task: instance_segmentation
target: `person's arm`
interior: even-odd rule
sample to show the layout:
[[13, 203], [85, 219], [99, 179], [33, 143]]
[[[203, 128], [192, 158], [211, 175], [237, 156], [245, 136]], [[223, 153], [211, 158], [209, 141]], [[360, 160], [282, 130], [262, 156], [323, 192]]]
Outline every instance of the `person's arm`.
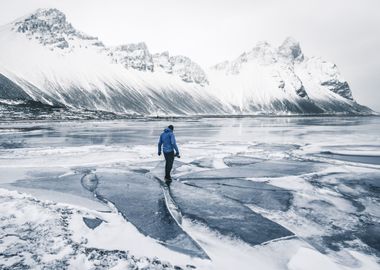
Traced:
[[175, 137], [173, 133], [171, 135], [171, 143], [176, 152], [175, 156], [176, 155], [180, 156], [179, 155], [179, 151], [177, 146]]
[[161, 155], [161, 148], [163, 143], [162, 140], [162, 136], [161, 134], [159, 139], [158, 146], [158, 155]]

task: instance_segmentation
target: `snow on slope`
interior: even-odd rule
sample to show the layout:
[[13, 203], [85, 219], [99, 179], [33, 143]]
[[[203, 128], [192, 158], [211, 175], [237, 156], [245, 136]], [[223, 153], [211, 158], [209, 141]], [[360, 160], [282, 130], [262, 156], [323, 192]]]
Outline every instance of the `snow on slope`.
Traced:
[[152, 55], [149, 51], [147, 45], [143, 42], [135, 44], [126, 44], [110, 49], [109, 56], [111, 56], [115, 63], [121, 63], [125, 68], [130, 69], [130, 68], [142, 71], [163, 71], [169, 74], [173, 74], [179, 76], [184, 82], [194, 82], [203, 86], [208, 83], [205, 72], [201, 69], [202, 68], [186, 56], [169, 56], [168, 52], [159, 53]]
[[298, 42], [291, 38], [287, 38], [280, 47], [276, 48], [265, 42], [259, 42], [250, 52], [245, 52], [233, 61], [226, 61], [211, 67], [209, 73], [210, 91], [225, 101], [230, 101], [235, 108], [244, 112], [254, 111], [273, 112], [296, 112], [300, 113], [309, 112], [314, 113], [331, 112], [357, 112], [368, 110], [354, 102], [348, 83], [342, 78], [336, 66], [319, 58], [308, 58], [304, 56]]
[[[0, 29], [0, 73], [8, 79], [16, 83], [29, 95], [30, 99], [36, 100], [53, 105], [60, 104], [71, 107], [139, 114], [195, 114], [199, 113], [208, 114], [227, 112], [227, 108], [214, 98], [210, 98], [201, 85], [184, 82], [180, 76], [174, 76], [164, 71], [150, 72], [143, 72], [137, 69], [126, 69], [122, 63], [113, 63], [109, 55], [109, 50], [95, 38], [85, 36], [71, 28], [71, 25], [66, 22], [62, 13], [53, 9], [39, 10], [25, 19], [5, 26]], [[54, 31], [60, 29], [59, 33]]]
[[101, 110], [121, 113], [145, 115], [243, 114], [262, 113], [371, 113], [368, 108], [358, 105], [353, 99], [349, 86], [340, 76], [335, 66], [318, 58], [309, 58], [304, 57], [298, 43], [292, 39], [288, 39], [277, 49], [266, 43], [260, 43], [251, 51], [243, 54], [235, 60], [217, 65], [207, 73], [197, 64], [186, 56], [170, 56], [168, 52], [154, 54], [150, 53], [145, 43], [127, 44], [115, 47], [107, 47], [95, 37], [89, 36], [75, 29], [66, 19], [63, 13], [55, 9], [40, 9], [35, 12], [0, 28], [0, 99], [29, 99], [51, 105], [57, 105], [80, 109]]

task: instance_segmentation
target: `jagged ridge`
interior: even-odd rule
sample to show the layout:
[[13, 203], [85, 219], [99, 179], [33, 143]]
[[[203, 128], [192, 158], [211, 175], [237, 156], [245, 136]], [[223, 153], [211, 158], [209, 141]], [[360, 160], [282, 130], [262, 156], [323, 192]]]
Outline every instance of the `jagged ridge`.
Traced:
[[57, 9], [38, 9], [37, 11], [26, 18], [24, 20], [18, 21], [14, 24], [16, 31], [24, 33], [28, 36], [37, 39], [42, 45], [48, 46], [52, 49], [56, 48], [63, 49], [70, 47], [70, 42], [75, 38], [93, 41], [91, 44], [98, 46], [104, 46], [102, 42], [98, 41], [98, 38], [87, 35], [75, 29], [70, 23], [66, 21], [66, 15]]
[[[210, 68], [210, 81], [212, 92], [220, 94], [222, 100], [229, 100], [242, 111], [260, 110], [273, 112], [278, 111], [295, 111], [300, 113], [309, 112], [319, 113], [350, 112], [369, 111], [355, 102], [350, 88], [347, 81], [343, 79], [336, 65], [322, 59], [313, 57], [309, 58], [304, 55], [298, 42], [289, 36], [277, 49], [266, 42], [260, 42], [251, 50], [242, 54], [234, 60], [222, 62]], [[229, 91], [234, 86], [234, 95]]]
[[[66, 16], [57, 9], [39, 9], [34, 13], [0, 29], [0, 69], [1, 79], [0, 98], [15, 98], [32, 100], [48, 104], [78, 108], [147, 115], [154, 114], [181, 114], [292, 113], [370, 113], [371, 110], [354, 102], [349, 84], [341, 76], [336, 66], [320, 58], [309, 58], [304, 55], [298, 42], [288, 37], [278, 49], [265, 42], [258, 43], [251, 51], [243, 53], [236, 60], [223, 62], [213, 67], [206, 73], [201, 67], [186, 56], [170, 56], [168, 52], [152, 54], [145, 43], [126, 44], [115, 47], [107, 47], [95, 37], [89, 36], [77, 30], [66, 20]], [[10, 85], [14, 85], [14, 91], [10, 90]]]

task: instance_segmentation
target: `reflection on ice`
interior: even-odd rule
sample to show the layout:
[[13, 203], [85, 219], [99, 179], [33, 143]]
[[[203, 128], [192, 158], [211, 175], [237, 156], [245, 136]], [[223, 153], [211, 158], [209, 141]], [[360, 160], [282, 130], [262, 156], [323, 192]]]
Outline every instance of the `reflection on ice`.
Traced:
[[99, 180], [96, 174], [92, 173], [87, 173], [89, 174], [85, 174], [81, 179], [82, 186], [86, 189], [92, 192], [94, 192], [98, 186]]
[[83, 188], [80, 180], [82, 175], [73, 173], [66, 175], [60, 175], [62, 174], [52, 172], [46, 173], [40, 172], [42, 173], [33, 174], [31, 178], [27, 179], [18, 180], [11, 184], [12, 186], [17, 187], [37, 189], [49, 190], [56, 191], [64, 193], [68, 193], [74, 195], [92, 200], [97, 200], [94, 197], [93, 193]]
[[[343, 264], [347, 268], [370, 265], [368, 258], [379, 259], [380, 190], [379, 151], [380, 119], [359, 117], [335, 118], [301, 118], [297, 117], [263, 118], [256, 117], [237, 119], [173, 119], [182, 158], [175, 160], [173, 175], [175, 180], [168, 191], [183, 217], [184, 223], [179, 225], [171, 215], [160, 184], [146, 174], [163, 174], [163, 158], [157, 156], [157, 138], [164, 127], [168, 125], [168, 120], [148, 120], [26, 123], [18, 122], [0, 123], [0, 186], [32, 193], [37, 197], [104, 211], [115, 210], [122, 214], [121, 222], [137, 229], [135, 235], [145, 235], [162, 249], [189, 258], [210, 258], [210, 265], [217, 265], [219, 269], [225, 269], [222, 256], [239, 262], [242, 269], [250, 269], [254, 263], [250, 258], [260, 258], [262, 263], [265, 254], [274, 254], [287, 263], [278, 263], [274, 269], [285, 269], [290, 265], [304, 269], [309, 265], [302, 265], [301, 255], [308, 254], [334, 265]], [[104, 219], [98, 214], [79, 217], [79, 223], [103, 241], [108, 236], [103, 234], [105, 228], [114, 228], [114, 240], [124, 233], [116, 229], [122, 226], [113, 219]], [[281, 248], [268, 252], [276, 245], [262, 245], [275, 239]], [[114, 255], [114, 246], [107, 244], [103, 249]], [[0, 209], [8, 209], [3, 202], [7, 200], [0, 196]], [[286, 242], [282, 238], [294, 235], [299, 238]], [[282, 258], [278, 250], [287, 250], [286, 258]], [[244, 247], [237, 253], [230, 248], [235, 246]], [[78, 203], [78, 198], [86, 200], [86, 204]]]
[[293, 233], [281, 226], [255, 213], [245, 206], [235, 201], [214, 193], [209, 192], [203, 189], [183, 184], [175, 181], [171, 185], [171, 191], [174, 200], [178, 205], [184, 217], [197, 221], [225, 235], [238, 238], [250, 244], [255, 245], [275, 239], [293, 235]]
[[264, 209], [273, 210], [286, 211], [289, 209], [293, 197], [291, 192], [287, 190], [262, 182], [256, 182], [248, 180], [238, 179], [216, 179], [209, 180], [189, 180], [185, 182], [188, 184], [203, 188], [223, 195], [245, 204], [254, 204]]
[[256, 163], [263, 161], [263, 159], [256, 158], [248, 156], [234, 155], [226, 157], [223, 160], [226, 165], [230, 167], [237, 166], [241, 166], [248, 165]]
[[177, 251], [183, 252], [192, 256], [203, 258], [207, 258], [207, 256], [194, 240], [185, 232], [178, 225], [168, 211], [165, 205], [165, 200], [158, 182], [139, 174], [110, 172], [100, 172], [96, 174], [100, 180], [95, 192], [99, 198], [112, 203], [123, 216], [130, 222], [137, 227], [138, 230], [147, 235], [162, 242], [166, 246]]
[[324, 151], [319, 154], [319, 155], [327, 158], [332, 159], [344, 161], [354, 162], [368, 164], [373, 164], [380, 165], [380, 156], [370, 155], [357, 155], [341, 154], [328, 151]]
[[377, 255], [380, 255], [380, 221], [376, 223], [367, 225], [362, 227], [356, 235], [357, 236], [366, 244], [374, 249], [378, 251]]
[[86, 225], [87, 226], [91, 229], [94, 229], [100, 225], [103, 221], [103, 220], [96, 217], [97, 218], [91, 218], [83, 217], [83, 220]]
[[194, 173], [187, 174], [181, 176], [181, 179], [214, 179], [243, 178], [276, 177], [280, 177], [288, 175], [297, 175], [304, 174], [321, 170], [324, 166], [321, 164], [314, 162], [303, 161], [285, 160], [279, 160], [275, 161], [264, 161], [255, 163], [250, 165], [242, 166], [237, 166], [230, 168], [219, 169], [202, 171]]

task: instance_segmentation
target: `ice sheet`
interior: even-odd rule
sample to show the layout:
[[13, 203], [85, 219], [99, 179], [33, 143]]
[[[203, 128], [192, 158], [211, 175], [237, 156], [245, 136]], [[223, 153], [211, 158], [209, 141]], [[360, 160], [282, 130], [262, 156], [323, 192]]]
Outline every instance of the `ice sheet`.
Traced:
[[[37, 205], [18, 196], [3, 194], [0, 206], [8, 218], [13, 214], [6, 209], [39, 209], [45, 205], [48, 213], [40, 219], [46, 222], [45, 232], [54, 231], [50, 225], [60, 218], [58, 208], [39, 200], [48, 200], [63, 203], [74, 213], [68, 221], [74, 240], [86, 248], [86, 252], [78, 252], [74, 259], [65, 249], [46, 255], [46, 261], [56, 262], [68, 255], [70, 263], [80, 268], [87, 268], [108, 260], [114, 262], [106, 266], [120, 267], [133, 263], [141, 267], [152, 264], [156, 255], [161, 262], [180, 265], [185, 270], [188, 263], [200, 269], [250, 269], [254, 266], [263, 269], [307, 268], [309, 262], [301, 260], [306, 252], [313, 262], [319, 262], [343, 269], [377, 269], [380, 255], [377, 236], [380, 222], [379, 201], [379, 164], [360, 156], [378, 156], [380, 145], [380, 119], [375, 117], [307, 118], [292, 117], [268, 118], [255, 117], [236, 119], [172, 119], [65, 122], [0, 122], [0, 186], [32, 194], [37, 197]], [[192, 258], [179, 250], [174, 251], [158, 243], [160, 235], [146, 237], [149, 226], [160, 209], [158, 201], [159, 193], [157, 188], [154, 196], [147, 196], [152, 186], [140, 178], [155, 168], [163, 174], [163, 157], [157, 157], [157, 143], [159, 134], [168, 123], [173, 123], [182, 159], [176, 159], [173, 177], [184, 182], [172, 184], [172, 194], [183, 211], [182, 229], [201, 246], [210, 257], [211, 261]], [[240, 232], [246, 227], [221, 221], [229, 217], [250, 217], [256, 212], [276, 228], [284, 228], [296, 234], [296, 239], [282, 239], [262, 245], [253, 232]], [[94, 199], [91, 193], [93, 180], [81, 178], [88, 173], [101, 174], [108, 171], [133, 175], [128, 191], [128, 182], [115, 177], [102, 187], [102, 177], [98, 178], [101, 190], [116, 203], [110, 206]], [[17, 210], [17, 220], [11, 222], [16, 229], [27, 221], [37, 222], [34, 217]], [[15, 236], [7, 236], [4, 246], [15, 242], [23, 251], [27, 246]], [[105, 220], [92, 230], [84, 222], [82, 217]], [[9, 265], [17, 262], [17, 255], [11, 255], [7, 261]], [[263, 236], [270, 236], [269, 226], [261, 228]], [[134, 262], [127, 259], [129, 253], [138, 257]], [[341, 160], [344, 155], [354, 156], [350, 161]], [[29, 254], [25, 263], [34, 266]], [[35, 254], [43, 254], [45, 250], [36, 248]], [[146, 202], [146, 207], [138, 206], [139, 201]], [[169, 228], [164, 225], [159, 229], [164, 232]], [[87, 254], [94, 254], [94, 261]], [[124, 210], [125, 216], [117, 215]], [[122, 211], [114, 207], [117, 203]], [[129, 220], [127, 214], [134, 217]], [[0, 227], [1, 234], [5, 229]]]

